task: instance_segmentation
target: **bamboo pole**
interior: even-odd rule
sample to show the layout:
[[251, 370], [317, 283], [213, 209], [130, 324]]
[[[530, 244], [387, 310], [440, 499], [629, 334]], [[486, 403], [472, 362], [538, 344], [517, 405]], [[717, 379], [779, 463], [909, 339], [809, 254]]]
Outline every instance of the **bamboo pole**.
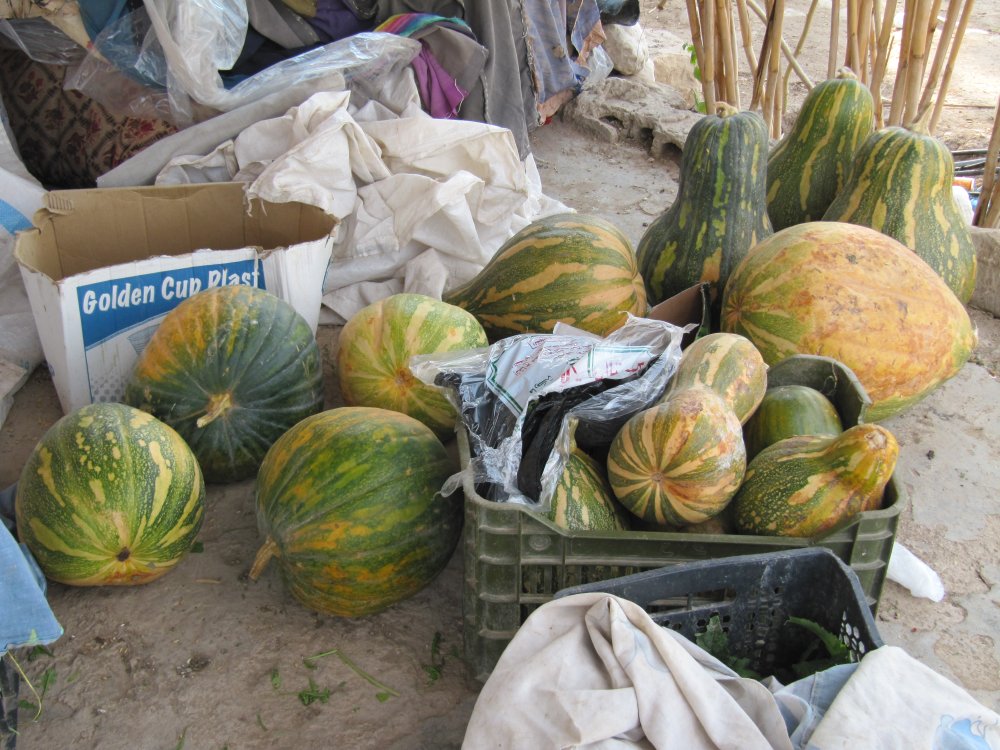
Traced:
[[867, 83], [869, 76], [869, 67], [867, 61], [869, 53], [870, 31], [873, 25], [873, 11], [874, 7], [873, 0], [860, 0], [858, 22], [858, 68], [853, 70], [863, 83]]
[[[810, 90], [814, 87], [814, 84], [798, 62], [793, 52], [783, 38], [779, 38], [780, 48], [799, 78], [806, 87]], [[767, 15], [763, 9], [753, 0], [745, 0], [748, 6], [762, 21], [767, 22]], [[763, 56], [758, 65], [758, 67], [765, 65]], [[768, 32], [765, 29], [765, 38]]]
[[739, 89], [739, 69], [738, 54], [736, 46], [736, 32], [731, 0], [720, 0], [725, 12], [726, 19], [724, 40], [727, 53], [727, 81], [731, 93], [729, 101], [736, 109], [741, 109]]
[[879, 129], [884, 125], [881, 89], [892, 45], [892, 31], [897, 0], [887, 0], [886, 5], [883, 9], [877, 43], [877, 52], [875, 66], [869, 83], [869, 87], [875, 99], [876, 110], [876, 125]]
[[[796, 59], [804, 48], [805, 43], [809, 33], [816, 9], [817, 9], [819, 0], [812, 0], [808, 9], [804, 24], [794, 51], [793, 55]], [[787, 100], [787, 90], [793, 68], [790, 62], [786, 69], [782, 84], [783, 94], [783, 111], [784, 105]]]
[[[702, 42], [702, 35], [701, 28], [696, 0], [686, 0], [691, 36], [699, 66], [705, 58], [705, 52]], [[709, 80], [702, 68], [700, 78], [706, 114], [714, 111], [715, 100], [714, 95], [714, 81]]]
[[995, 228], [1000, 227], [1000, 181], [997, 181], [992, 187], [988, 209], [982, 224], [980, 226]]
[[[757, 71], [753, 82], [752, 95], [750, 109], [756, 109], [760, 107], [765, 118], [767, 121], [766, 109], [763, 105], [765, 96], [765, 87], [766, 75], [769, 68], [771, 51], [773, 39], [773, 25], [768, 15], [763, 15], [762, 19], [765, 24], [764, 34], [762, 39]], [[762, 11], [753, 0], [747, 0], [748, 6], [760, 16]]]
[[780, 78], [780, 46], [773, 41], [782, 39], [782, 31], [784, 11], [784, 0], [772, 0], [771, 12], [769, 22], [772, 28], [772, 42], [769, 59], [767, 86], [765, 96], [765, 109], [769, 115], [768, 119], [772, 138], [779, 138], [781, 134], [781, 124], [780, 117], [774, 118], [774, 108], [776, 103], [780, 114], [780, 103], [776, 101]]
[[728, 4], [728, 0], [708, 0], [715, 4], [715, 20], [716, 78], [717, 82], [716, 95], [717, 101], [725, 101], [736, 106], [734, 100], [734, 79], [731, 60], [731, 39], [728, 34], [729, 25], [726, 11]]
[[740, 29], [743, 47], [750, 70], [751, 76], [755, 76], [757, 71], [758, 63], [753, 49], [749, 15], [746, 4], [746, 0], [736, 0], [737, 9], [740, 22]]
[[860, 50], [858, 36], [859, 21], [858, 23], [860, 0], [847, 0], [847, 37], [845, 47], [845, 65], [853, 71], [857, 73], [860, 69]]
[[938, 92], [929, 128], [931, 133], [935, 132], [943, 107], [947, 92], [963, 38], [969, 21], [975, 0], [965, 0], [958, 26], [952, 39], [950, 52]]
[[1000, 210], [1000, 196], [994, 196], [995, 190], [999, 184], [996, 180], [996, 171], [1000, 149], [1000, 98], [998, 98], [997, 109], [984, 166], [984, 175], [978, 204], [973, 219], [973, 224], [977, 226], [993, 226], [987, 222], [992, 212]]
[[705, 58], [701, 66], [702, 75], [708, 82], [713, 95], [710, 102], [706, 97], [706, 112], [711, 115], [715, 112], [715, 104], [718, 99], [718, 90], [716, 82], [715, 59], [716, 55], [715, 48], [715, 5], [714, 0], [699, 0], [699, 7], [702, 23], [702, 43], [705, 53]]
[[902, 119], [902, 123], [909, 124], [917, 118], [923, 77], [927, 56], [927, 43], [929, 16], [931, 8], [931, 0], [916, 0], [916, 7], [910, 43], [909, 58], [906, 75], [906, 88]]
[[934, 94], [937, 88], [941, 72], [952, 38], [962, 5], [961, 0], [949, 0], [946, 18], [940, 34], [934, 57], [926, 80], [923, 94], [921, 98], [919, 108], [923, 109], [930, 105]]
[[840, 23], [840, 0], [832, 0], [831, 9], [831, 23], [829, 51], [827, 73], [827, 79], [834, 78], [837, 68], [839, 37], [840, 31], [839, 27]]
[[911, 41], [914, 14], [917, 0], [905, 0], [904, 9], [902, 37], [899, 52], [897, 69], [893, 89], [889, 118], [887, 124], [892, 125], [900, 125], [905, 101], [907, 70], [909, 59], [910, 39]]

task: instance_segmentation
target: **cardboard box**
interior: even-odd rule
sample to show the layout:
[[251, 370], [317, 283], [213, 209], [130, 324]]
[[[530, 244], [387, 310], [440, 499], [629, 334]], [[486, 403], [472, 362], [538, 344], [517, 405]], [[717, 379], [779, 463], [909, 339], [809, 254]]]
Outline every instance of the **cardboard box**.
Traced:
[[166, 313], [198, 291], [227, 284], [246, 284], [264, 288], [290, 303], [315, 330], [337, 220], [315, 207], [297, 203], [245, 202], [243, 183], [215, 183], [195, 185], [55, 191], [46, 194], [46, 206], [33, 215], [34, 228], [18, 233], [15, 250], [43, 348], [63, 410], [67, 413], [91, 402], [120, 400], [135, 361]]

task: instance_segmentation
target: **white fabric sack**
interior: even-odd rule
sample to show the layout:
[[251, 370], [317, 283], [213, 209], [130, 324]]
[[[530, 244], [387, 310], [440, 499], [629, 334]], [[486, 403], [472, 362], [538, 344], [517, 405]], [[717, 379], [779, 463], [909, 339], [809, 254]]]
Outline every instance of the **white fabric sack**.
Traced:
[[741, 677], [681, 635], [657, 625], [639, 605], [609, 594], [589, 593], [552, 600], [535, 611], [521, 627], [503, 654], [477, 699], [463, 742], [463, 749], [579, 748], [589, 750], [648, 748], [688, 750], [792, 748], [787, 731], [772, 693], [758, 681]]
[[884, 646], [869, 653], [862, 659], [857, 669], [839, 692], [813, 733], [807, 746], [808, 750], [919, 750], [1000, 750], [1000, 715], [980, 704], [964, 690], [919, 662], [898, 647]]
[[570, 210], [563, 204], [544, 196], [533, 157], [521, 162], [510, 130], [482, 123], [432, 118], [420, 109], [417, 88], [411, 72], [404, 69], [396, 78], [384, 77], [373, 91], [381, 100], [367, 100], [355, 108], [349, 92], [319, 92], [280, 117], [259, 121], [206, 155], [186, 155], [173, 158], [157, 176], [157, 184], [232, 179], [250, 182], [247, 195], [274, 202], [299, 201], [320, 207], [340, 220], [324, 285], [324, 323], [343, 323], [368, 303], [402, 290], [440, 298], [444, 291], [473, 277], [511, 235], [541, 216]]
[[[27, 171], [19, 159], [4, 127], [0, 127], [0, 425], [4, 422], [13, 402], [13, 396], [44, 358], [34, 318], [24, 286], [20, 270], [13, 253], [17, 232], [31, 227], [31, 217], [43, 204], [45, 190]], [[0, 103], [0, 121], [6, 116]]]

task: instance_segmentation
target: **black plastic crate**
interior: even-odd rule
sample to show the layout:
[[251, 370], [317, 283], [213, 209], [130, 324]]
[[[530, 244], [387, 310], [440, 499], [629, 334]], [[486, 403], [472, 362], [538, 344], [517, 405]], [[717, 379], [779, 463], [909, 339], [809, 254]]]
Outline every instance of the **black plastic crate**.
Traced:
[[705, 633], [713, 616], [717, 616], [727, 636], [731, 655], [748, 659], [750, 668], [764, 675], [783, 674], [817, 641], [817, 636], [804, 628], [787, 622], [790, 616], [811, 620], [839, 637], [857, 661], [867, 652], [883, 645], [856, 573], [829, 550], [820, 546], [807, 548], [678, 564], [617, 578], [565, 588], [556, 593], [555, 599], [583, 592], [606, 592], [639, 604], [659, 624], [694, 640], [696, 635]]

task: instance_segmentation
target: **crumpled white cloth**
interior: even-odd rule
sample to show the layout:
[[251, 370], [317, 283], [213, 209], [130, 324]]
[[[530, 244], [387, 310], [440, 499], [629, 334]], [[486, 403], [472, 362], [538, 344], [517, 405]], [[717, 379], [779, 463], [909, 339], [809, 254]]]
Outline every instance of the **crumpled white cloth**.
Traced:
[[402, 291], [440, 297], [444, 291], [474, 277], [509, 237], [538, 217], [570, 210], [563, 204], [544, 195], [532, 156], [521, 162], [510, 130], [472, 121], [435, 119], [423, 112], [411, 70], [405, 69], [370, 93], [368, 101], [354, 102], [349, 91], [318, 92], [280, 117], [257, 122], [207, 155], [180, 156], [170, 161], [157, 177], [157, 184], [233, 179], [248, 182], [248, 195], [272, 202], [297, 201], [320, 207], [340, 220], [324, 285], [324, 323], [342, 323], [371, 301]]
[[787, 729], [771, 692], [758, 681], [742, 677], [679, 634], [657, 625], [639, 605], [609, 594], [588, 592], [550, 601], [531, 614], [505, 650], [478, 697], [464, 738], [463, 749], [577, 748], [588, 749], [649, 748], [684, 750], [774, 749], [791, 750]]
[[788, 750], [1000, 750], [1000, 715], [977, 702], [969, 693], [897, 647], [883, 646], [865, 654], [859, 663], [835, 666], [783, 687], [773, 677], [760, 682], [743, 678], [678, 633], [656, 624], [638, 604], [606, 593], [586, 593], [553, 600], [539, 607], [525, 622], [505, 650], [477, 699], [464, 739], [463, 750], [541, 748], [604, 750], [647, 748], [686, 750], [754, 750], [761, 747]]

